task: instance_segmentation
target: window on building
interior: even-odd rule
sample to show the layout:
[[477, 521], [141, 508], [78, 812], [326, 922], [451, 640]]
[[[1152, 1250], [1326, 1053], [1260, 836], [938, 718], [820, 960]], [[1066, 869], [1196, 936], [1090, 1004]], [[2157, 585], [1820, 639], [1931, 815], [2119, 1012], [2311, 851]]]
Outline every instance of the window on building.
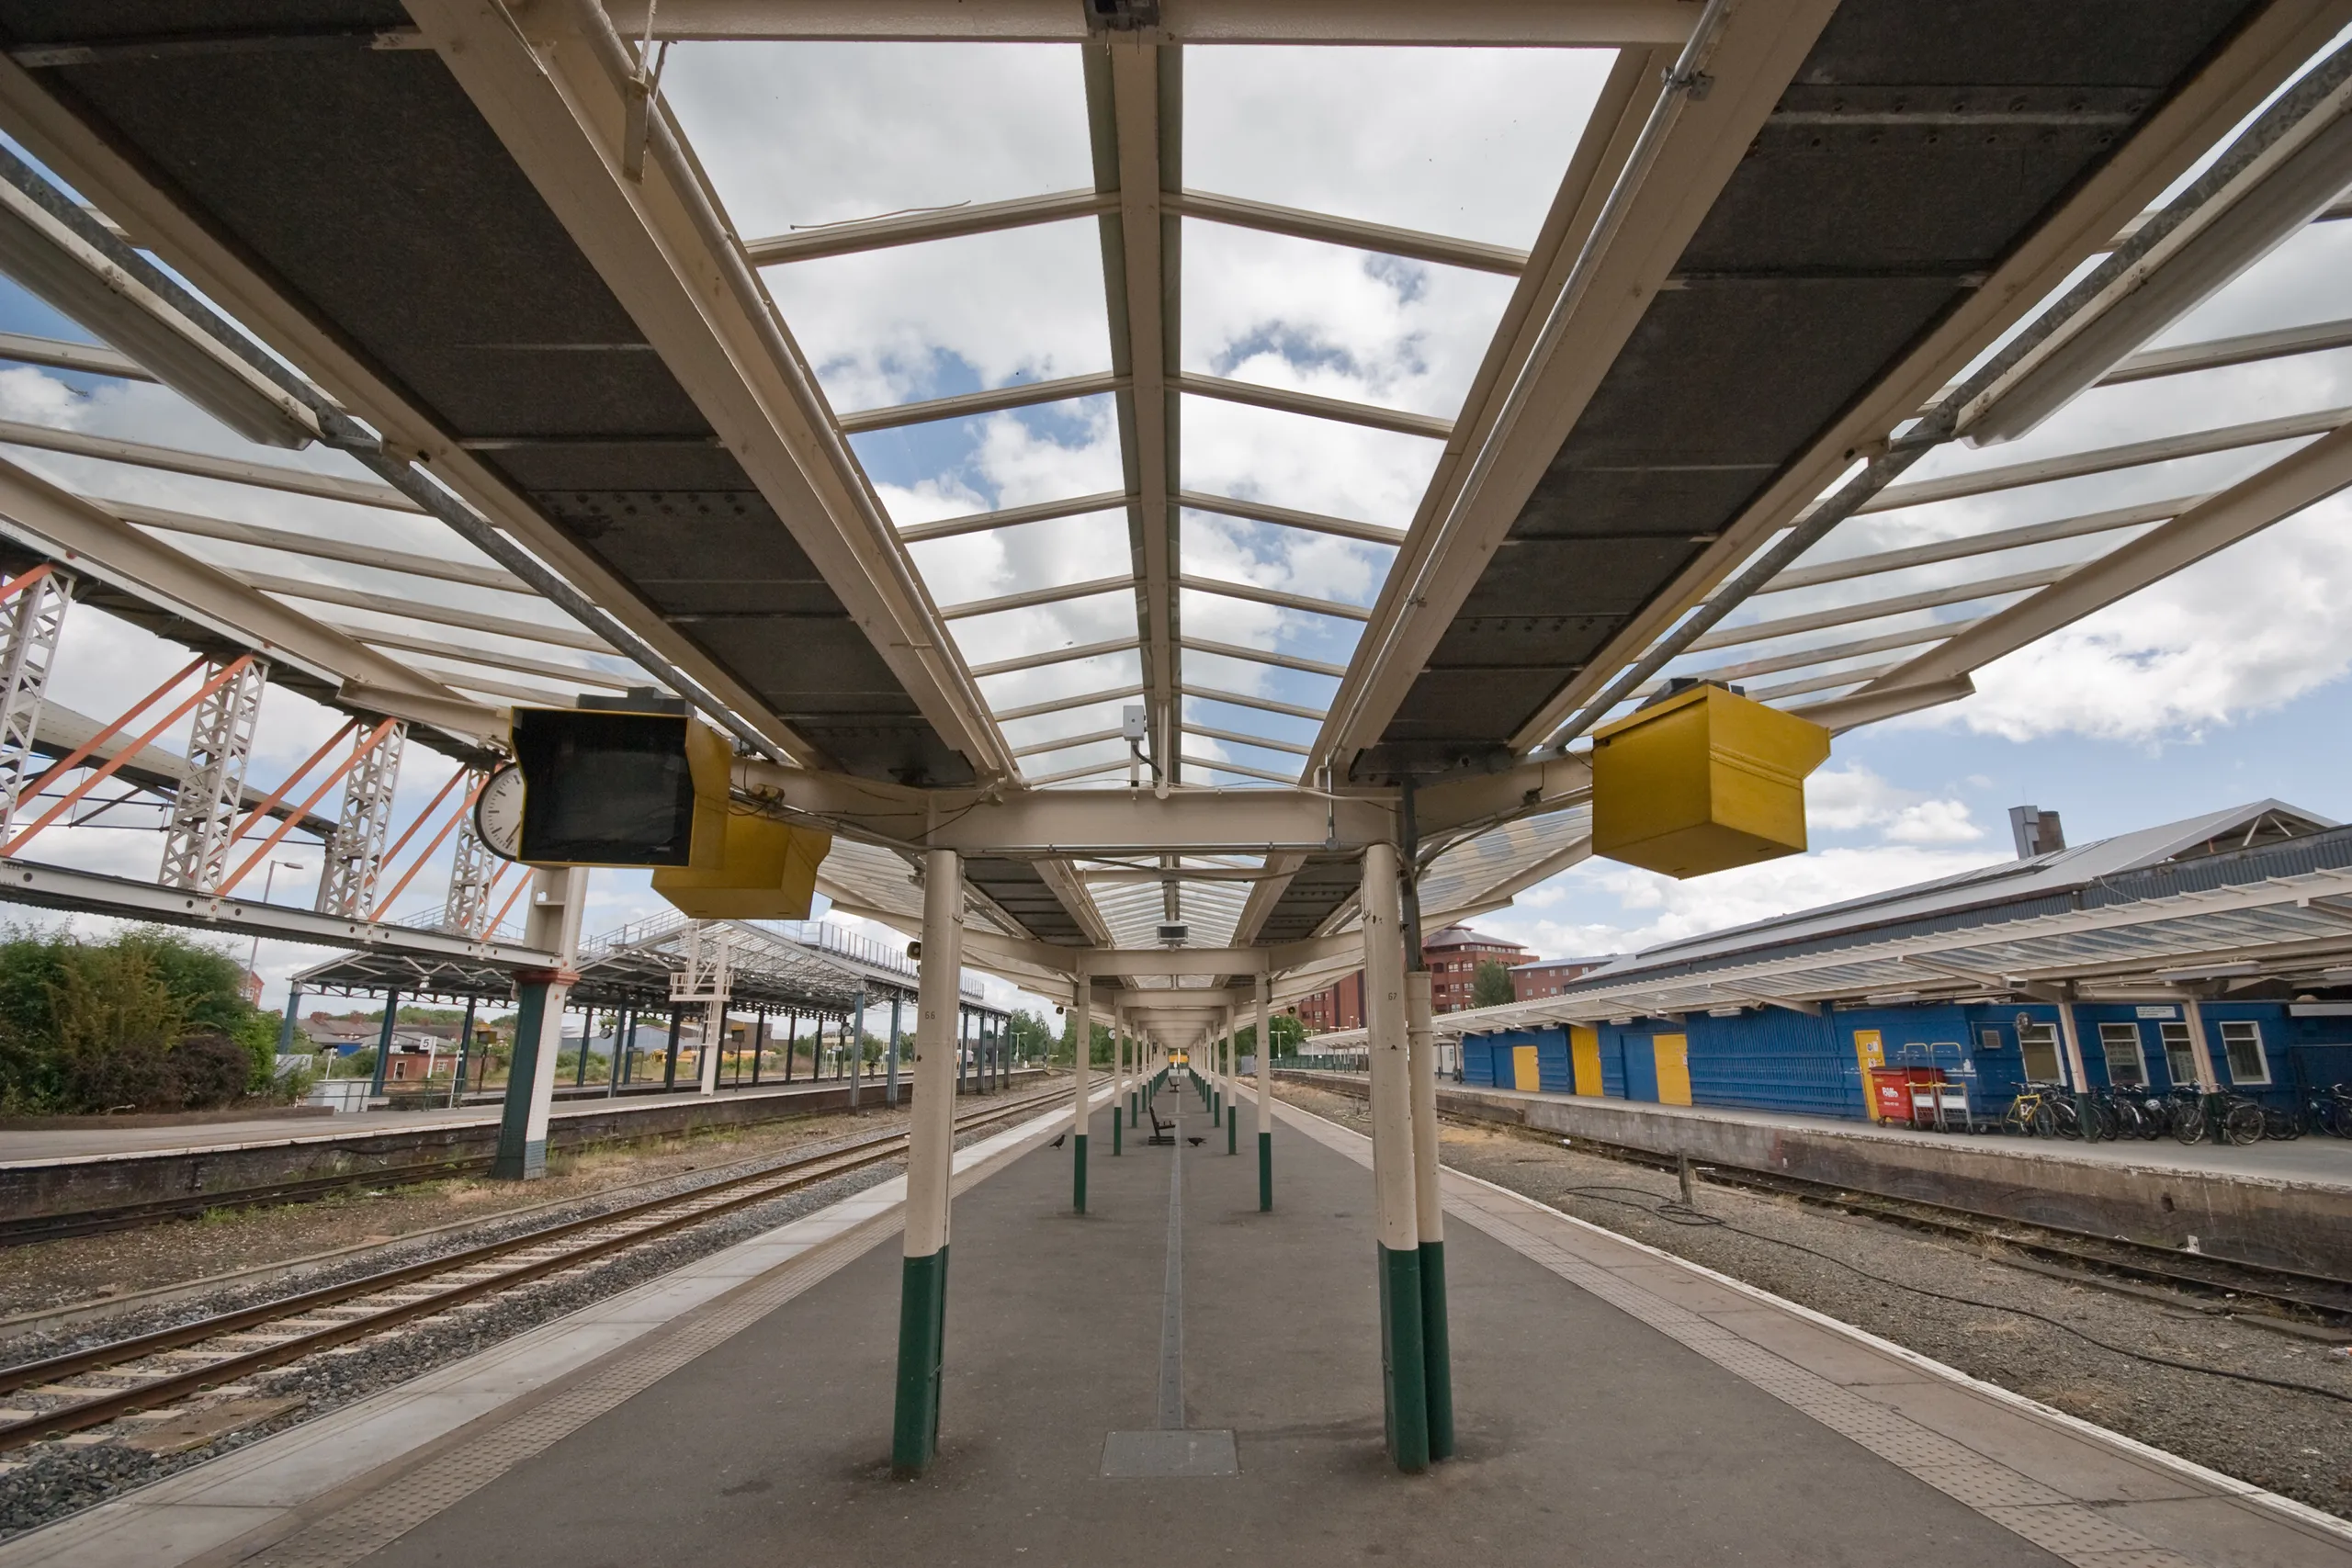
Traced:
[[1979, 1050], [1983, 1052], [1999, 1052], [2003, 1046], [2002, 1032], [1997, 1028], [1982, 1028], [1979, 1032]]
[[2018, 1027], [2018, 1039], [2021, 1063], [2026, 1079], [2037, 1082], [2055, 1082], [2061, 1078], [2056, 1028], [2052, 1024], [2025, 1024]]
[[2099, 1038], [2110, 1084], [2123, 1088], [2142, 1087], [2148, 1083], [2140, 1032], [2136, 1024], [2130, 1022], [2106, 1022], [2099, 1025]]
[[2267, 1084], [2271, 1080], [2268, 1065], [2257, 1024], [2251, 1021], [2226, 1021], [2219, 1027], [2233, 1082], [2241, 1084]]
[[2160, 1023], [2159, 1028], [2171, 1081], [2176, 1085], [2193, 1085], [2199, 1082], [2188, 1024], [2180, 1021]]

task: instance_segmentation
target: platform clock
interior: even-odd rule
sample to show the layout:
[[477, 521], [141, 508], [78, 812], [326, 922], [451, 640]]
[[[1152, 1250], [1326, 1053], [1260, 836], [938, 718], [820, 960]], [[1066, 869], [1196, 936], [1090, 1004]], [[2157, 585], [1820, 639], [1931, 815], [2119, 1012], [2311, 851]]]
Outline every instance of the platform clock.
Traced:
[[511, 763], [494, 769], [483, 784], [474, 807], [474, 825], [479, 839], [493, 854], [509, 861], [517, 860], [523, 820], [525, 783], [519, 769]]

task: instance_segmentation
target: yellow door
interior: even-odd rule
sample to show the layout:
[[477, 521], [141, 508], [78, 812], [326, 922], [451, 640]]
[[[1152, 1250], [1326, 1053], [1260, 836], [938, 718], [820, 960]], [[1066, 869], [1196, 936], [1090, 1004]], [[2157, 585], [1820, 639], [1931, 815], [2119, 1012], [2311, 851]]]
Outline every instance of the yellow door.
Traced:
[[1604, 1092], [1597, 1029], [1584, 1025], [1571, 1025], [1569, 1031], [1574, 1091], [1577, 1095], [1599, 1097]]
[[1662, 1034], [1654, 1035], [1652, 1040], [1659, 1103], [1687, 1106], [1692, 1104], [1686, 1034]]
[[1539, 1091], [1541, 1088], [1537, 1047], [1532, 1044], [1513, 1046], [1512, 1051], [1513, 1075], [1513, 1089], [1524, 1091]]

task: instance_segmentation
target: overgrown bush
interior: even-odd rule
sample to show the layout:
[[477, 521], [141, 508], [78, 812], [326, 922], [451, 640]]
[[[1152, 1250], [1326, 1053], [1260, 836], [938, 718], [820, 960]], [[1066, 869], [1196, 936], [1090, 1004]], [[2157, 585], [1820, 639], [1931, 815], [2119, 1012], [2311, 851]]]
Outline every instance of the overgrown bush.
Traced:
[[244, 999], [242, 965], [227, 953], [164, 931], [141, 928], [105, 942], [82, 942], [69, 935], [14, 933], [0, 941], [0, 1112], [186, 1109], [224, 1106], [254, 1092], [275, 1093], [275, 1020], [258, 1012]]

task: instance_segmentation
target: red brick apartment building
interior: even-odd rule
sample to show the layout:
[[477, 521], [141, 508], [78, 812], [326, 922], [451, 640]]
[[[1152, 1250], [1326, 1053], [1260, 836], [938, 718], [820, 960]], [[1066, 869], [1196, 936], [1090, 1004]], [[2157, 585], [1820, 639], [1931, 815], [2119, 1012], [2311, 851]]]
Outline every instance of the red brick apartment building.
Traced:
[[[1498, 962], [1514, 970], [1537, 962], [1523, 946], [1454, 925], [1428, 934], [1423, 941], [1423, 954], [1431, 973], [1432, 1011], [1450, 1012], [1472, 1007], [1476, 967], [1484, 962]], [[1360, 970], [1344, 976], [1335, 984], [1298, 999], [1294, 1008], [1307, 1033], [1363, 1025], [1363, 976]], [[1558, 961], [1592, 968], [1605, 959]]]
[[1560, 995], [1566, 986], [1614, 960], [1615, 954], [1598, 957], [1566, 958], [1531, 962], [1513, 968], [1511, 973], [1515, 1001]]

